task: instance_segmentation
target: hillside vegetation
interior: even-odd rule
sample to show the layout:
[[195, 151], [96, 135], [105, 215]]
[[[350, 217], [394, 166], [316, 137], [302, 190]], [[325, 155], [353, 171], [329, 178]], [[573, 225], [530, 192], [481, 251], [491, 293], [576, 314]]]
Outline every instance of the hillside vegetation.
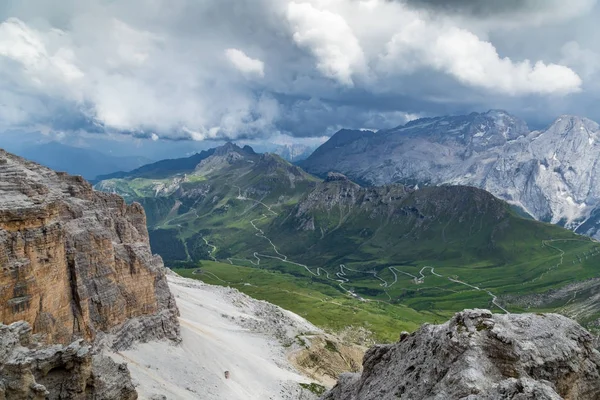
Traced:
[[[97, 187], [126, 194], [130, 200], [140, 201], [146, 210], [153, 250], [162, 255], [168, 266], [189, 269], [183, 274], [217, 284], [231, 285], [255, 297], [267, 300], [298, 313], [316, 324], [338, 330], [350, 325], [369, 329], [380, 340], [395, 340], [400, 329], [412, 330], [425, 321], [445, 320], [452, 313], [465, 308], [482, 307], [503, 311], [518, 312], [528, 309], [559, 310], [580, 300], [574, 296], [556, 298], [547, 295], [599, 276], [600, 244], [565, 229], [521, 217], [506, 203], [479, 189], [459, 186], [426, 187], [416, 190], [399, 185], [364, 188], [338, 174], [331, 174], [323, 181], [274, 155], [259, 155], [247, 148], [226, 145], [204, 159], [190, 173], [140, 178], [116, 178], [98, 183]], [[580, 317], [590, 323], [600, 317], [592, 307]], [[540, 302], [532, 301], [530, 296], [553, 299]]]

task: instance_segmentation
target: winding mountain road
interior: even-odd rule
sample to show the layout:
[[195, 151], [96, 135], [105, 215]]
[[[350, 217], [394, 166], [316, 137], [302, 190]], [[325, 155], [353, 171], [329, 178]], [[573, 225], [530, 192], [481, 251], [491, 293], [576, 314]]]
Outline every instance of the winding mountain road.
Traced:
[[[388, 292], [398, 281], [398, 275], [402, 274], [410, 278], [417, 284], [425, 283], [427, 276], [433, 276], [444, 278], [453, 283], [464, 286], [471, 290], [481, 291], [490, 296], [492, 304], [505, 313], [510, 312], [500, 304], [496, 295], [489, 290], [466, 282], [458, 278], [441, 275], [435, 271], [435, 267], [429, 266], [422, 267], [417, 276], [392, 266], [387, 268], [394, 277], [393, 281], [389, 282], [378, 275], [377, 271], [361, 271], [350, 268], [343, 264], [339, 264], [339, 271], [335, 273], [335, 278], [331, 277], [328, 271], [320, 267], [312, 268], [305, 264], [290, 260], [288, 256], [282, 253], [276, 245], [256, 223], [260, 222], [270, 217], [265, 213], [259, 218], [255, 218], [249, 222], [255, 231], [255, 235], [267, 241], [276, 255], [265, 254], [258, 252], [253, 253], [254, 260], [235, 258], [227, 258], [228, 262], [233, 265], [235, 261], [248, 262], [258, 267], [263, 259], [269, 259], [276, 260], [305, 269], [311, 275], [317, 277], [323, 276], [328, 280], [335, 281], [340, 288], [352, 296], [364, 300], [355, 293], [344, 286], [351, 282], [347, 271], [357, 274], [370, 275], [381, 282], [380, 285], [391, 301], [392, 299]], [[541, 245], [553, 248], [560, 252], [561, 258], [558, 264], [550, 268], [531, 282], [542, 278], [546, 274], [562, 265], [564, 261], [564, 251], [550, 243], [557, 241], [572, 240], [577, 239], [556, 239], [543, 241]], [[275, 216], [279, 215], [270, 206], [261, 201], [249, 197], [243, 194], [240, 186], [234, 186], [238, 191], [237, 200], [252, 202], [265, 208], [270, 215]], [[217, 261], [214, 254], [218, 248], [210, 243], [203, 237], [206, 244], [213, 248], [209, 255], [212, 260]], [[442, 289], [455, 292], [449, 289]]]

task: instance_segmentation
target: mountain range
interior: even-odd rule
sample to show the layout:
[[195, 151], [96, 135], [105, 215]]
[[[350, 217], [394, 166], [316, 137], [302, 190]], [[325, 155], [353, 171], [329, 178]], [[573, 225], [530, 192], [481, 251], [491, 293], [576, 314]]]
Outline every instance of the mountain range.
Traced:
[[531, 131], [524, 121], [503, 111], [493, 110], [484, 113], [419, 119], [393, 129], [375, 132], [340, 130], [300, 165], [309, 172], [322, 176], [333, 170], [342, 173], [357, 181], [372, 185], [399, 183], [420, 187], [427, 185], [467, 185], [481, 188], [517, 206], [537, 220], [554, 223], [589, 236], [600, 238], [600, 188], [598, 184], [600, 163], [600, 126], [589, 119], [572, 116], [561, 116], [543, 130]]
[[[214, 244], [231, 237], [238, 243], [225, 251], [243, 254], [243, 248], [263, 244], [263, 250], [255, 248], [251, 259], [227, 258], [228, 263], [204, 260], [192, 269], [179, 269], [193, 280], [164, 269], [161, 258], [150, 252], [144, 211], [138, 203], [126, 204], [121, 197], [96, 191], [80, 177], [54, 171], [0, 150], [0, 261], [3, 268], [0, 315], [0, 399], [240, 399], [394, 399], [399, 398], [596, 399], [599, 389], [600, 356], [590, 332], [563, 316], [541, 312], [526, 314], [495, 314], [483, 309], [464, 310], [442, 325], [425, 324], [416, 330], [421, 321], [444, 316], [444, 291], [447, 310], [465, 301], [482, 302], [472, 293], [480, 293], [495, 307], [509, 306], [492, 293], [510, 290], [511, 274], [517, 288], [532, 295], [541, 290], [562, 285], [565, 272], [583, 278], [587, 262], [573, 257], [588, 249], [586, 260], [599, 252], [597, 245], [557, 226], [520, 218], [507, 204], [480, 189], [460, 187], [409, 188], [399, 185], [364, 188], [333, 172], [323, 182], [274, 155], [263, 155], [228, 143], [200, 162], [173, 192], [156, 191], [152, 199], [177, 197], [164, 225], [183, 234], [183, 224], [201, 222], [201, 237], [209, 248], [205, 256], [214, 260], [224, 252]], [[241, 287], [261, 298], [266, 294], [303, 312], [323, 326], [336, 322], [343, 328], [329, 333], [294, 313], [246, 295], [231, 287], [216, 287], [196, 280], [220, 280], [220, 285]], [[366, 250], [390, 259], [416, 251], [428, 249], [415, 256], [432, 263], [416, 272], [410, 264], [380, 269], [362, 253]], [[459, 266], [431, 259], [433, 253], [453, 259], [472, 257], [483, 262], [487, 256], [505, 265]], [[534, 259], [541, 261], [551, 249], [560, 253], [544, 261], [560, 261], [530, 282], [526, 280]], [[397, 343], [373, 346], [364, 354], [368, 329], [379, 330], [385, 325], [393, 334], [384, 340]], [[338, 271], [293, 262], [298, 259], [337, 255]], [[572, 296], [545, 307], [580, 306], [578, 290]], [[413, 319], [413, 333], [398, 331], [407, 317]], [[452, 242], [465, 252], [461, 255], [446, 251]], [[376, 288], [383, 288], [390, 300], [377, 299]], [[534, 234], [554, 239], [527, 242]], [[184, 201], [193, 201], [186, 212], [178, 213]]]
[[[314, 299], [332, 299], [336, 302], [359, 300], [364, 313], [348, 315], [347, 319], [373, 332], [381, 340], [389, 340], [401, 329], [414, 329], [420, 322], [442, 320], [463, 308], [490, 307], [500, 310], [557, 309], [565, 306], [583, 322], [592, 324], [600, 316], [588, 302], [584, 313], [576, 307], [585, 300], [577, 295], [598, 288], [596, 260], [600, 246], [595, 242], [558, 226], [525, 218], [512, 206], [481, 189], [467, 186], [410, 186], [399, 184], [361, 186], [340, 173], [330, 173], [321, 179], [273, 154], [258, 154], [249, 147], [242, 148], [229, 143], [218, 148], [187, 172], [170, 173], [153, 167], [150, 174], [107, 179], [96, 184], [95, 189], [120, 194], [130, 201], [139, 201], [146, 211], [152, 248], [173, 268], [200, 268], [202, 279], [217, 284], [226, 284], [299, 313], [314, 323], [340, 328], [339, 307], [328, 309]], [[298, 295], [312, 300], [299, 303]]]

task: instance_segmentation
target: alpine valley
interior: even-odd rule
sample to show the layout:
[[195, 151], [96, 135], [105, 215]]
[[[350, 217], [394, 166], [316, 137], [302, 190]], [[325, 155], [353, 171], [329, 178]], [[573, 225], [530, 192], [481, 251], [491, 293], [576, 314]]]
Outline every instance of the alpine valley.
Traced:
[[[179, 275], [233, 288], [297, 313], [314, 324], [364, 343], [396, 341], [401, 330], [415, 331], [423, 322], [442, 322], [464, 308], [490, 308], [496, 312], [553, 311], [573, 317], [591, 330], [599, 326], [600, 270], [600, 243], [550, 222], [594, 234], [594, 200], [600, 197], [592, 190], [595, 177], [594, 150], [599, 127], [590, 121], [564, 117], [544, 132], [529, 132], [525, 123], [500, 111], [481, 114], [420, 120], [388, 132], [340, 131], [303, 163], [315, 176], [273, 154], [258, 154], [248, 146], [242, 148], [230, 143], [185, 159], [161, 161], [130, 172], [104, 177], [94, 189], [122, 195], [128, 202], [139, 201], [146, 211], [151, 246]], [[479, 186], [511, 202], [507, 203], [482, 189], [458, 184]], [[548, 222], [535, 221], [531, 215]]]

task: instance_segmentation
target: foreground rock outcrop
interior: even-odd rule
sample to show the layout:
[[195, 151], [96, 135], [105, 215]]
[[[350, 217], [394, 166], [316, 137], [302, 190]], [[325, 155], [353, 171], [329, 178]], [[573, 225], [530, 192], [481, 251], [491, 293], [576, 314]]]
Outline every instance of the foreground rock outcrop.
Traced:
[[594, 400], [600, 398], [600, 353], [594, 349], [592, 336], [578, 324], [565, 317], [556, 314], [492, 315], [488, 310], [468, 310], [457, 314], [447, 323], [440, 325], [425, 325], [414, 334], [402, 334], [399, 343], [372, 347], [364, 356], [362, 374], [343, 374], [335, 387], [321, 399], [328, 400], [433, 399], [437, 400], [468, 399], [519, 399], [554, 400], [563, 399]]
[[0, 324], [0, 364], [2, 368], [0, 375], [0, 399], [22, 400], [67, 399], [109, 399], [132, 400], [137, 399], [137, 393], [131, 382], [130, 374], [125, 364], [117, 364], [109, 357], [93, 353], [91, 346], [81, 340], [74, 342], [67, 346], [59, 345], [43, 346], [32, 337], [30, 326], [25, 322], [18, 322], [8, 326]]
[[0, 321], [5, 324], [23, 320], [31, 325], [34, 334], [43, 336], [46, 342], [68, 344], [77, 339], [95, 340], [99, 333], [115, 333], [117, 337], [127, 336], [114, 344], [118, 347], [126, 346], [130, 339], [146, 340], [165, 337], [176, 340], [178, 336], [177, 309], [168, 287], [161, 258], [150, 252], [144, 211], [139, 204], [128, 205], [118, 196], [94, 191], [83, 178], [56, 172], [0, 150], [0, 307]]
[[0, 150], [0, 399], [137, 399], [126, 365], [117, 365], [109, 358], [100, 355], [100, 349], [106, 346], [116, 350], [127, 348], [134, 342], [166, 339], [177, 342], [180, 338], [177, 307], [169, 289], [162, 259], [151, 254], [144, 211], [139, 204], [128, 205], [119, 196], [97, 192], [82, 178], [56, 172]]

